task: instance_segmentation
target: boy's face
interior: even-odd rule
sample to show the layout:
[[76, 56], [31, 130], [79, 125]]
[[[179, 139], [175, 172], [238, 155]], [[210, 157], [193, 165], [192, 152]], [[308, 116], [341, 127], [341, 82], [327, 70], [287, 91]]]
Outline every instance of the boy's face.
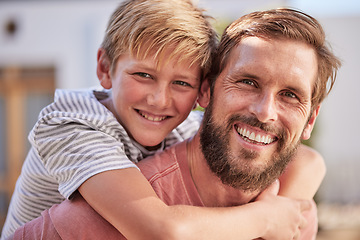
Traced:
[[164, 64], [156, 65], [156, 60], [151, 56], [141, 60], [131, 56], [130, 54], [123, 54], [118, 60], [112, 73], [110, 72], [103, 61], [108, 61], [106, 57], [101, 57], [101, 51], [99, 51], [98, 62], [98, 76], [103, 87], [108, 89], [112, 87], [112, 103], [106, 105], [113, 113], [132, 138], [145, 147], [155, 146], [162, 142], [167, 135], [184, 120], [185, 120], [196, 102], [200, 85], [200, 67], [196, 64], [190, 65], [190, 61], [185, 61], [178, 62], [176, 58], [169, 61], [164, 61]]

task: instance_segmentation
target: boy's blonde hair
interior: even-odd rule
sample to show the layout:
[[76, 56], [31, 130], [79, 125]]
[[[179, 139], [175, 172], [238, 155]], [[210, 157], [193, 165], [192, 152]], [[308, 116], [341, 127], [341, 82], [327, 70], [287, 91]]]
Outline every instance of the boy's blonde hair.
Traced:
[[[110, 19], [102, 45], [111, 62], [112, 70], [120, 55], [126, 53], [130, 53], [131, 55], [142, 59], [153, 54], [158, 63], [176, 57], [179, 61], [186, 60], [190, 60], [192, 64], [200, 64], [203, 76], [209, 72], [212, 60], [212, 56], [217, 44], [217, 36], [210, 23], [210, 17], [204, 15], [203, 10], [198, 8], [189, 0], [124, 0], [112, 15]], [[165, 56], [165, 50], [171, 48], [171, 52], [170, 56]]]

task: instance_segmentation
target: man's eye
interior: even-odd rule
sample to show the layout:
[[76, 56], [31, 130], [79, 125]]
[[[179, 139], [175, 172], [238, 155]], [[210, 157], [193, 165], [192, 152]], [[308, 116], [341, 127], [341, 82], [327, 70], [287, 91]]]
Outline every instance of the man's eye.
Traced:
[[248, 79], [244, 79], [240, 81], [242, 83], [253, 86], [255, 85], [254, 81]]
[[182, 81], [175, 81], [172, 83], [179, 85], [188, 87], [192, 87], [192, 85], [186, 82]]
[[289, 98], [295, 98], [293, 99], [297, 98], [296, 94], [295, 94], [291, 92], [284, 92], [282, 95]]
[[149, 74], [141, 72], [138, 72], [134, 73], [134, 74], [144, 78], [151, 78], [153, 77]]
[[287, 97], [294, 98], [296, 98], [296, 95], [290, 92], [286, 92], [283, 94]]

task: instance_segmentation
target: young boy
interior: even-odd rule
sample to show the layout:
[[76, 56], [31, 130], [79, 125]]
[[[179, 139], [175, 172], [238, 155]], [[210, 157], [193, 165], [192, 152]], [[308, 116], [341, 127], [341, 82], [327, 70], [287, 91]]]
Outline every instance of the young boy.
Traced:
[[[146, 236], [150, 239], [168, 238], [176, 232], [174, 224], [151, 211], [151, 204], [158, 203], [159, 199], [149, 199], [144, 206], [148, 206], [148, 212], [127, 210], [127, 204], [136, 197], [138, 192], [145, 193], [154, 191], [134, 163], [175, 143], [191, 137], [199, 127], [201, 117], [196, 113], [192, 113], [187, 117], [195, 104], [201, 81], [209, 70], [211, 63], [211, 56], [216, 46], [216, 36], [206, 16], [188, 1], [180, 0], [129, 0], [123, 2], [111, 17], [103, 43], [98, 52], [97, 74], [103, 87], [113, 91], [56, 91], [55, 102], [43, 110], [29, 137], [32, 147], [25, 162], [11, 202], [2, 237], [8, 236], [18, 227], [39, 216], [42, 211], [57, 203], [69, 198], [78, 190], [87, 202], [108, 221], [126, 236], [137, 238]], [[311, 194], [315, 192], [323, 176], [323, 166], [321, 164], [318, 177], [314, 182], [313, 188], [308, 188]], [[314, 163], [322, 162], [321, 158], [316, 154], [310, 153]], [[181, 214], [181, 206], [172, 209], [172, 215]], [[194, 209], [194, 214], [201, 215], [205, 210]], [[99, 194], [105, 190], [107, 194]], [[206, 230], [206, 222], [202, 229]]]

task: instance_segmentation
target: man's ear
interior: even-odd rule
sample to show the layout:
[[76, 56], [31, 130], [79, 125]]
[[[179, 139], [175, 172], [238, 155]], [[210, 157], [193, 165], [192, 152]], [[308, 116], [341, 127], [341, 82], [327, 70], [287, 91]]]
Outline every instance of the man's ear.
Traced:
[[314, 109], [314, 110], [307, 124], [304, 129], [303, 133], [302, 134], [302, 139], [305, 140], [309, 139], [311, 135], [311, 133], [314, 127], [316, 120], [317, 117], [319, 113], [320, 107], [320, 105]]
[[205, 79], [202, 83], [199, 94], [198, 101], [199, 105], [204, 108], [206, 108], [208, 106], [210, 99], [210, 84], [208, 79]]
[[110, 67], [111, 63], [104, 49], [102, 48], [101, 47], [98, 51], [97, 56], [97, 75], [101, 85], [103, 87], [106, 89], [110, 89], [112, 86], [111, 76]]

